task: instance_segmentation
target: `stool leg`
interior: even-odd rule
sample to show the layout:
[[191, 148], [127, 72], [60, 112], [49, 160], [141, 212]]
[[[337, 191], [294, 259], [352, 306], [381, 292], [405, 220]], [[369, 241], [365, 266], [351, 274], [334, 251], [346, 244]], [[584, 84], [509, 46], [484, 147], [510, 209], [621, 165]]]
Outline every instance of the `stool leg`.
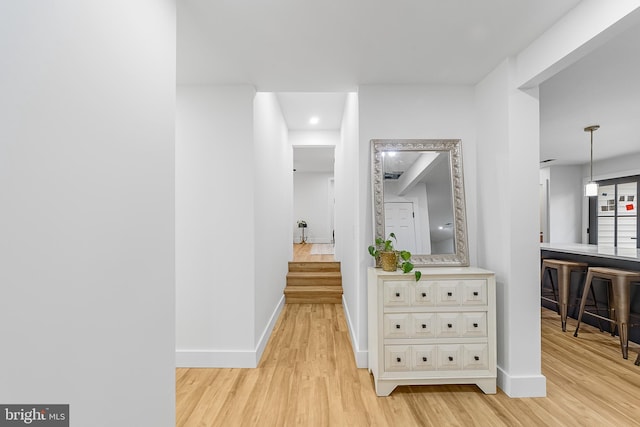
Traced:
[[580, 307], [577, 319], [577, 324], [576, 329], [573, 336], [577, 338], [580, 325], [581, 319], [583, 315], [587, 297], [591, 288], [591, 284], [593, 276], [590, 270], [587, 274], [581, 300]]
[[[547, 269], [550, 282], [555, 301], [556, 301], [557, 311], [559, 315], [561, 315], [561, 311], [559, 298], [557, 290], [556, 284], [554, 283], [553, 276], [551, 269]], [[559, 273], [557, 269], [557, 273]]]
[[610, 323], [611, 333], [610, 331], [612, 337], [615, 337], [616, 328], [617, 326], [616, 305], [615, 296], [613, 290], [613, 282], [609, 279], [607, 288], [608, 296], [608, 305], [609, 309], [608, 318], [613, 319]]
[[571, 270], [567, 267], [563, 266], [558, 269], [558, 281], [559, 301], [562, 330], [564, 332], [566, 332], [567, 311], [569, 298], [570, 284], [570, 280]]
[[633, 363], [637, 366], [640, 366], [640, 352], [639, 352], [635, 362]]
[[556, 305], [556, 309], [559, 315], [560, 313], [560, 307], [558, 301], [558, 296], [555, 285], [553, 279], [551, 268], [549, 267], [543, 262], [541, 274], [541, 292], [544, 287], [545, 275], [549, 274], [548, 275], [551, 286], [551, 288]]
[[613, 302], [616, 314], [615, 317], [618, 328], [622, 353], [624, 359], [628, 359], [628, 329], [629, 319], [630, 303], [629, 299], [630, 295], [630, 285], [627, 279], [622, 277], [616, 276], [611, 280], [612, 284]]
[[[592, 287], [591, 286], [590, 290], [596, 311], [597, 314], [600, 314], [600, 310], [598, 306], [594, 288]], [[599, 328], [600, 332], [604, 332], [603, 331], [602, 323], [600, 318], [597, 318]]]

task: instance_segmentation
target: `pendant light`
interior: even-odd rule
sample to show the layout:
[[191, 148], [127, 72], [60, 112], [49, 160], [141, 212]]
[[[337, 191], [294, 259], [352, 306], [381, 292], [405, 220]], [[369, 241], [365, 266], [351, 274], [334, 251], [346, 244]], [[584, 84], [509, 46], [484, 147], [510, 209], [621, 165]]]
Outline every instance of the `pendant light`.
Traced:
[[598, 192], [598, 185], [593, 179], [593, 132], [598, 129], [599, 129], [600, 125], [594, 125], [583, 128], [585, 132], [590, 132], [590, 143], [591, 147], [590, 156], [590, 181], [586, 184], [585, 189], [585, 196], [597, 196]]

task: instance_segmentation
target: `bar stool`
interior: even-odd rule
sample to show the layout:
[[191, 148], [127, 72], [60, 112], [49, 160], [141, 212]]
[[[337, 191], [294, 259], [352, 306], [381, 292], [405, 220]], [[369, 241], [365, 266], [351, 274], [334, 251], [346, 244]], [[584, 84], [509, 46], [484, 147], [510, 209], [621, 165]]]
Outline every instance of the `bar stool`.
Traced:
[[[611, 268], [601, 267], [590, 267], [588, 270], [580, 305], [580, 309], [577, 320], [577, 325], [574, 337], [578, 337], [578, 332], [583, 314], [587, 314], [592, 316], [609, 322], [612, 326], [612, 334], [613, 336], [617, 325], [622, 353], [624, 359], [628, 359], [628, 332], [630, 313], [630, 290], [632, 282], [640, 282], [640, 271], [629, 271]], [[593, 279], [607, 280], [610, 291], [609, 312], [609, 318], [591, 312], [585, 311], [586, 295], [592, 287], [592, 283]]]
[[[541, 272], [541, 292], [544, 288], [545, 274], [548, 272], [554, 299], [550, 298], [541, 293], [541, 299], [556, 304], [558, 313], [561, 317], [562, 331], [566, 331], [566, 325], [567, 315], [570, 297], [571, 273], [578, 272], [583, 276], [587, 271], [588, 266], [586, 263], [553, 259], [544, 259], [542, 263]], [[556, 269], [558, 281], [556, 288], [550, 269]], [[575, 301], [579, 299], [576, 296]]]

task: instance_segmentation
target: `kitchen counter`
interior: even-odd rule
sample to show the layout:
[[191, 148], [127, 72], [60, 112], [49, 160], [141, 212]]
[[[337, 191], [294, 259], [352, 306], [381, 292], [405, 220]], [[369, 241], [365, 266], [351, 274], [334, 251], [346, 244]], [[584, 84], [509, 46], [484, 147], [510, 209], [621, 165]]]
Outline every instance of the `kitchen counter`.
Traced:
[[[640, 263], [640, 250], [635, 248], [620, 248], [609, 246], [604, 246], [574, 243], [565, 243], [561, 244], [551, 243], [540, 243], [541, 252], [550, 252], [575, 255], [598, 258], [604, 258], [610, 260], [631, 262], [636, 263]], [[640, 265], [627, 268], [640, 269]]]

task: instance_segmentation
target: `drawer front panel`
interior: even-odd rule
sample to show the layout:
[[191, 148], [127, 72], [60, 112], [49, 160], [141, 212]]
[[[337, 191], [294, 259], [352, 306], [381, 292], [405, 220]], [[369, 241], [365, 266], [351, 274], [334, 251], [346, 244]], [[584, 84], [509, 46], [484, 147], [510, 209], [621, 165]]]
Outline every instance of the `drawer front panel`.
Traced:
[[467, 280], [463, 282], [462, 289], [463, 289], [462, 296], [462, 305], [487, 305], [487, 286], [485, 280]]
[[385, 346], [385, 371], [409, 371], [411, 367], [410, 360], [410, 346]]
[[384, 314], [384, 338], [406, 338], [411, 336], [411, 332], [410, 315], [405, 313], [400, 313], [396, 314]]
[[484, 370], [488, 369], [488, 353], [486, 344], [464, 344], [463, 347], [463, 369], [468, 370]]
[[486, 312], [474, 312], [472, 313], [462, 313], [461, 332], [462, 337], [487, 337], [487, 316]]
[[457, 313], [437, 313], [437, 337], [460, 337], [460, 315]]
[[410, 303], [409, 286], [407, 281], [388, 281], [384, 283], [384, 300], [383, 302], [385, 306], [408, 306]]
[[427, 281], [419, 281], [413, 288], [414, 292], [412, 292], [413, 297], [411, 303], [415, 306], [433, 306], [435, 303], [435, 291], [437, 288], [433, 282]]
[[437, 360], [436, 355], [437, 353], [436, 346], [432, 345], [423, 345], [419, 346], [413, 346], [411, 350], [412, 370], [429, 371], [436, 370], [437, 364]]
[[439, 371], [484, 370], [489, 369], [487, 344], [440, 344], [436, 345], [393, 345], [385, 346], [385, 354], [384, 363], [386, 371]]
[[417, 338], [431, 338], [436, 336], [436, 315], [432, 313], [413, 313], [411, 317], [412, 318], [413, 332], [413, 336]]
[[437, 370], [458, 370], [462, 368], [461, 351], [461, 345], [455, 344], [450, 345], [438, 345], [437, 353], [438, 361]]
[[460, 305], [461, 300], [458, 286], [456, 281], [442, 281], [437, 283], [437, 304], [444, 306], [451, 306]]

